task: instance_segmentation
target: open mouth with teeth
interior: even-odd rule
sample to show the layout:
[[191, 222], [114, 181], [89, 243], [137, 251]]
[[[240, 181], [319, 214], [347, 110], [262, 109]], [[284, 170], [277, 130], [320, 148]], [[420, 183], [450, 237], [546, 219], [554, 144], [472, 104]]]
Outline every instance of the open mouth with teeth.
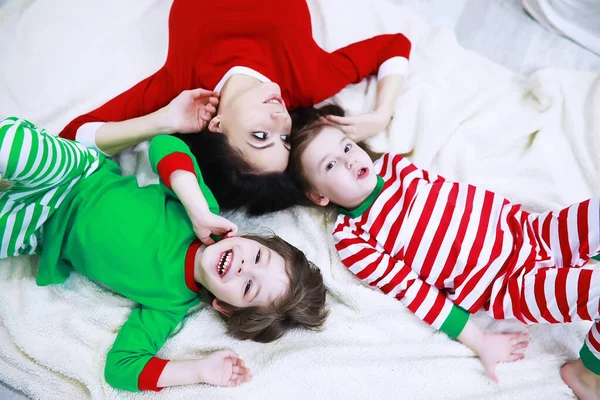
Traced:
[[223, 252], [216, 266], [217, 273], [220, 277], [224, 277], [230, 268], [233, 258], [233, 252], [232, 250], [228, 250], [224, 252]]
[[273, 104], [280, 105], [284, 107], [285, 107], [285, 104], [281, 96], [277, 95], [272, 95], [263, 102], [265, 104]]
[[369, 175], [369, 171], [368, 168], [364, 167], [360, 168], [359, 168], [357, 172], [357, 179], [361, 179], [365, 178]]

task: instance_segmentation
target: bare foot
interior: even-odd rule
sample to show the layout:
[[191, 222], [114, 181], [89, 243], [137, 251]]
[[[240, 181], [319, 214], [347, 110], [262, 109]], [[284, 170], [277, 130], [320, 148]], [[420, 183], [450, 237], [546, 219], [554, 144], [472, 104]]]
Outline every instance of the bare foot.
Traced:
[[561, 376], [564, 381], [573, 391], [580, 400], [600, 400], [600, 376], [596, 375], [585, 367], [580, 359], [577, 360], [569, 362], [561, 368]]

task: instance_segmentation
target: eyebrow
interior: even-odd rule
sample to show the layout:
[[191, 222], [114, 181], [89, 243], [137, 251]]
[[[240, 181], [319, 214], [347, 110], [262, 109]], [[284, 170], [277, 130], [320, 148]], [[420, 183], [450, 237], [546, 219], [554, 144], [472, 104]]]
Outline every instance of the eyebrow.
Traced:
[[330, 157], [330, 153], [327, 153], [319, 162], [317, 165], [320, 167], [325, 161], [326, 159]]
[[[319, 166], [322, 165], [325, 160], [326, 159], [330, 157], [330, 153], [327, 153], [320, 161], [318, 164]], [[339, 143], [342, 144], [346, 139], [347, 141], [348, 137], [344, 135], [343, 135]]]

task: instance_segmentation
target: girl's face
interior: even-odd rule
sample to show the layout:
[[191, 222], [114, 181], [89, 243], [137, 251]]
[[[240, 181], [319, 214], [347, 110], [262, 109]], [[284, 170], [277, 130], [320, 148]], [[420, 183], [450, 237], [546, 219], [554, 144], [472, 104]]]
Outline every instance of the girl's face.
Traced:
[[285, 261], [281, 255], [253, 240], [241, 237], [233, 237], [224, 239], [210, 246], [201, 246], [196, 261], [197, 265], [195, 277], [198, 282], [207, 289], [219, 300], [234, 306], [244, 308], [254, 306], [263, 307], [271, 304], [287, 292], [290, 284]]
[[310, 199], [319, 205], [324, 206], [331, 202], [339, 206], [349, 209], [353, 209], [362, 203], [373, 191], [377, 183], [377, 178], [372, 161], [365, 151], [358, 146], [339, 129], [326, 124], [307, 147], [301, 157], [302, 169], [309, 181], [312, 189], [307, 194]]
[[281, 88], [274, 82], [264, 82], [239, 93], [226, 104], [220, 106], [219, 111], [220, 132], [227, 136], [230, 144], [242, 153], [243, 158], [258, 171], [265, 172], [283, 172], [288, 165], [289, 153], [289, 138], [292, 122], [281, 95]]

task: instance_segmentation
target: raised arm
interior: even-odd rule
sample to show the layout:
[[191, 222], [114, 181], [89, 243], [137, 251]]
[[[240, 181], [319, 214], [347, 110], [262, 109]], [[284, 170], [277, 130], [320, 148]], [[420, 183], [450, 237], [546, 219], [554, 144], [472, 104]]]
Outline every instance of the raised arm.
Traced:
[[[184, 89], [182, 79], [177, 79], [165, 65], [160, 70], [96, 109], [73, 120], [60, 132], [59, 136], [73, 140], [78, 140], [88, 147], [95, 147], [96, 131], [107, 122], [118, 122], [125, 121], [150, 114], [165, 106]], [[119, 133], [114, 127], [113, 131], [109, 129], [107, 135], [120, 133], [130, 136], [127, 140], [132, 140], [141, 133], [126, 129]], [[106, 127], [101, 130], [106, 130]]]
[[177, 138], [165, 135], [161, 135], [154, 138], [151, 142], [149, 152], [150, 163], [153, 171], [159, 175], [161, 183], [169, 195], [176, 197], [184, 206], [193, 226], [195, 233], [204, 244], [212, 244], [220, 236], [225, 235], [229, 237], [237, 234], [238, 229], [236, 225], [224, 218], [219, 216], [219, 206], [211, 190], [205, 183], [198, 165], [189, 148], [184, 142]]
[[333, 83], [318, 86], [324, 89], [318, 96], [316, 103], [334, 95], [350, 83], [358, 83], [364, 78], [372, 74], [377, 74], [378, 83], [377, 90], [376, 107], [374, 111], [363, 115], [344, 117], [330, 117], [330, 121], [339, 125], [354, 141], [358, 142], [368, 138], [384, 129], [388, 124], [392, 117], [397, 100], [403, 90], [408, 67], [408, 61], [411, 49], [411, 42], [402, 34], [388, 34], [373, 37], [350, 45], [331, 53], [332, 62], [329, 66], [330, 69], [324, 78]]

